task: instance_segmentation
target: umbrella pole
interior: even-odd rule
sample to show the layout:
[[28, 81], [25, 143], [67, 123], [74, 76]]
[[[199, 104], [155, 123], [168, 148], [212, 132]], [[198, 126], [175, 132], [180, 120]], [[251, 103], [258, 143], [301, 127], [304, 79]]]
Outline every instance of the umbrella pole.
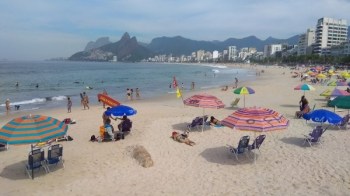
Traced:
[[[34, 161], [31, 161], [31, 168], [32, 172], [31, 170], [32, 174], [32, 179], [34, 179], [34, 168], [33, 170]], [[33, 146], [31, 143], [31, 154], [33, 151]]]
[[204, 107], [203, 109], [203, 113], [202, 122], [203, 120], [202, 125], [202, 134], [204, 130]]
[[245, 94], [244, 96], [244, 109], [245, 107]]

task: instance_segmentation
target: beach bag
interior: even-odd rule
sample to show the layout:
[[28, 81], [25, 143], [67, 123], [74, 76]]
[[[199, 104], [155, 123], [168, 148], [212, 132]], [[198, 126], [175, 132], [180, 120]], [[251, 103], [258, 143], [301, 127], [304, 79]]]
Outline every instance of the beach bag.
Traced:
[[96, 142], [96, 136], [94, 135], [92, 135], [90, 139], [90, 141], [94, 142], [95, 140]]
[[117, 133], [116, 136], [116, 140], [124, 139], [125, 138], [124, 133], [120, 132], [122, 133]]
[[100, 128], [99, 133], [101, 138], [105, 138], [104, 137], [105, 128], [103, 124], [101, 127], [100, 125]]

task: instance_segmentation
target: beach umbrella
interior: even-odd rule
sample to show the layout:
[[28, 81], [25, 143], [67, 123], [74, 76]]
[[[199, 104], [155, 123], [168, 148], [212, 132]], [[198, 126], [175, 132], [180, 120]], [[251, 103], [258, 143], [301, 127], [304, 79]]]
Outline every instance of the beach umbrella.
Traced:
[[304, 95], [305, 95], [305, 91], [312, 91], [316, 89], [314, 87], [310, 85], [305, 83], [306, 84], [301, 84], [295, 87], [294, 90], [303, 90], [304, 91]]
[[335, 88], [331, 93], [330, 96], [334, 97], [339, 96], [349, 96], [350, 94], [350, 93], [349, 93], [345, 90], [343, 90]]
[[346, 82], [334, 81], [327, 84], [329, 86], [348, 86], [348, 84]]
[[329, 96], [331, 95], [332, 91], [331, 89], [327, 89], [321, 93], [320, 96], [330, 97]]
[[[289, 124], [289, 120], [282, 115], [275, 111], [270, 109], [258, 107], [249, 107], [247, 108], [243, 108], [236, 111], [221, 121], [221, 123], [225, 126], [243, 131], [254, 131], [254, 136], [256, 132], [265, 132], [279, 130], [287, 128]], [[254, 153], [254, 164], [256, 160], [256, 155]]]
[[237, 129], [245, 131], [250, 131], [263, 132], [283, 129], [287, 128], [289, 124], [289, 120], [282, 115], [275, 111], [270, 109], [258, 107], [250, 107], [246, 108], [243, 108], [236, 111], [221, 121], [223, 125], [228, 127]]
[[328, 122], [331, 124], [337, 124], [343, 119], [339, 115], [331, 111], [323, 109], [319, 109], [303, 115], [303, 118], [307, 120], [311, 120], [314, 122], [319, 122], [321, 123]]
[[321, 73], [317, 75], [316, 74], [316, 78], [323, 79], [327, 78], [327, 76]]
[[216, 108], [214, 109], [224, 108], [225, 105], [224, 104], [221, 100], [214, 96], [207, 94], [196, 94], [198, 95], [194, 95], [188, 98], [183, 101], [184, 104], [190, 106], [203, 108], [203, 120], [202, 131], [203, 133], [204, 125], [204, 113], [205, 113], [204, 109], [207, 108]]
[[40, 115], [31, 115], [27, 116], [23, 116], [12, 120], [3, 126], [0, 130], [0, 143], [7, 144], [27, 144], [43, 142], [56, 138], [64, 136], [68, 130], [68, 126], [63, 122], [51, 117]]
[[236, 89], [232, 92], [235, 94], [239, 94], [244, 96], [244, 108], [245, 106], [245, 95], [252, 94], [256, 93], [255, 92], [252, 88], [248, 87], [241, 87]]
[[[0, 143], [7, 144], [7, 146], [10, 144], [28, 144], [45, 142], [50, 140], [64, 136], [68, 130], [68, 126], [63, 122], [51, 117], [40, 115], [31, 115], [27, 116], [23, 116], [12, 120], [3, 126], [0, 130]], [[32, 170], [32, 178], [34, 178], [33, 168]], [[31, 150], [33, 150], [33, 145], [31, 145]]]
[[120, 105], [113, 107], [109, 109], [104, 113], [108, 116], [114, 115], [112, 116], [124, 116], [124, 115], [128, 116], [135, 115], [137, 112], [137, 110], [136, 110], [131, 107], [124, 105]]
[[349, 113], [350, 105], [350, 96], [339, 96], [337, 97], [330, 102], [329, 101], [328, 106], [341, 108], [344, 109], [348, 109], [348, 113]]

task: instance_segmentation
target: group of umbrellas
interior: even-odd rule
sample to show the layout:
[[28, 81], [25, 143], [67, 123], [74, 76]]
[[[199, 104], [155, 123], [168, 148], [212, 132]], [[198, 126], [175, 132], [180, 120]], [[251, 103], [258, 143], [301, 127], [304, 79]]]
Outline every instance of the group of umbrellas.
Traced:
[[[263, 132], [275, 130], [284, 129], [288, 126], [289, 122], [288, 120], [277, 112], [273, 110], [265, 108], [257, 107], [246, 107], [244, 102], [244, 107], [236, 111], [220, 122], [224, 125], [231, 128], [235, 128], [240, 130], [257, 131]], [[194, 95], [184, 100], [184, 104], [195, 107], [199, 107], [203, 108], [203, 117], [205, 113], [204, 108], [213, 108], [217, 109], [222, 108], [225, 106], [221, 100], [214, 96], [206, 94], [201, 94], [199, 95]], [[255, 91], [248, 87], [242, 87], [232, 91], [236, 94], [240, 94], [244, 95], [251, 94], [255, 93]], [[202, 130], [203, 132], [203, 125]]]

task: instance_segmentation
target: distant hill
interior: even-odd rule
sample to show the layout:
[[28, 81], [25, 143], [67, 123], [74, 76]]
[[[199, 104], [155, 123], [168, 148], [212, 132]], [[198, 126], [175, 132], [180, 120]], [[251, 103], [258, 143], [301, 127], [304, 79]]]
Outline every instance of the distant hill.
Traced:
[[112, 43], [111, 41], [110, 43], [109, 37], [100, 37], [102, 38], [98, 38], [94, 43], [94, 41], [90, 41], [86, 46], [84, 50], [85, 51], [87, 51], [98, 48], [105, 45]]
[[69, 57], [68, 60], [81, 61], [108, 61], [113, 59], [113, 56], [117, 56], [118, 61], [139, 61], [155, 55], [153, 54], [171, 54], [175, 56], [185, 55], [189, 55], [193, 52], [200, 50], [210, 51], [211, 52], [215, 50], [221, 51], [228, 48], [228, 46], [236, 46], [238, 50], [244, 47], [254, 47], [259, 51], [263, 51], [264, 46], [270, 44], [287, 44], [294, 45], [298, 43], [299, 35], [293, 36], [287, 39], [279, 39], [270, 37], [265, 40], [261, 40], [255, 36], [249, 36], [241, 39], [235, 38], [230, 38], [223, 41], [201, 41], [193, 40], [179, 36], [171, 37], [166, 37], [166, 36], [155, 38], [149, 44], [143, 43], [138, 43], [136, 37], [130, 38], [129, 34], [125, 33], [119, 41], [111, 44], [108, 37], [102, 37], [93, 42], [88, 43], [84, 51], [78, 52]]
[[119, 41], [114, 43], [110, 43], [106, 45], [86, 51], [82, 51], [74, 54], [68, 60], [79, 61], [109, 61], [113, 59], [113, 56], [117, 56], [118, 61], [139, 61], [149, 57], [153, 55], [151, 51], [145, 47], [138, 44], [136, 37], [130, 38], [129, 34], [125, 33]]
[[198, 41], [185, 38], [180, 36], [172, 37], [164, 37], [154, 38], [151, 42], [147, 47], [154, 52], [158, 54], [188, 55], [195, 51], [202, 49], [208, 51], [218, 50], [220, 51], [225, 49], [229, 46], [235, 46], [239, 49], [245, 47], [254, 47], [259, 51], [263, 51], [264, 45], [273, 44], [283, 43], [287, 43], [291, 45], [294, 45], [298, 43], [299, 35], [294, 36], [287, 39], [279, 39], [270, 37], [265, 40], [261, 40], [255, 36], [250, 36], [240, 39], [234, 38], [230, 38], [224, 41]]

